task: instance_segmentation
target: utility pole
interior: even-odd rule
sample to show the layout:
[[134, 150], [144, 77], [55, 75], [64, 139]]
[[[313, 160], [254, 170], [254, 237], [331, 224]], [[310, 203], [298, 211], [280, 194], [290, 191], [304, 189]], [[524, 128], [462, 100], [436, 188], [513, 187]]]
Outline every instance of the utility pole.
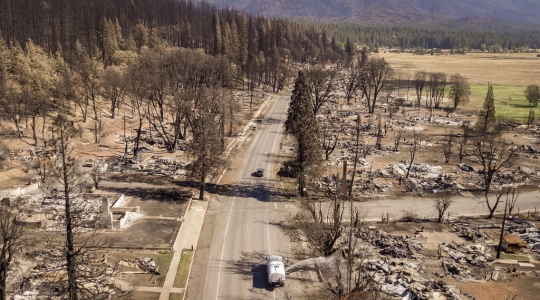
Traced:
[[399, 99], [400, 95], [401, 79], [401, 75], [400, 74], [398, 81], [398, 89], [397, 96]]
[[506, 200], [505, 202], [505, 210], [504, 210], [502, 226], [500, 235], [500, 239], [497, 252], [496, 259], [500, 259], [500, 255], [501, 251], [503, 238], [504, 232], [505, 223], [508, 204]]
[[410, 82], [410, 75], [408, 78], [407, 96], [407, 102], [408, 104], [409, 96]]

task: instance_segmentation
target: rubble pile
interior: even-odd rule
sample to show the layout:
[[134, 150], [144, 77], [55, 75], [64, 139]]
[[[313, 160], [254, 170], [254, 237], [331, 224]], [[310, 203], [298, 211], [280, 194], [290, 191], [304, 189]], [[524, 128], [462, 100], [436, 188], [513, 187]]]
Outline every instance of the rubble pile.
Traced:
[[509, 171], [505, 172], [498, 172], [494, 174], [492, 184], [495, 185], [501, 186], [510, 185], [516, 185], [527, 182], [528, 180], [527, 175], [526, 175], [521, 172], [516, 172]]
[[481, 229], [486, 229], [501, 228], [501, 224], [496, 224], [491, 222], [478, 224], [473, 224], [468, 222], [464, 219], [459, 219], [451, 222], [449, 225], [455, 232], [459, 232], [462, 237], [475, 243], [480, 243], [489, 244], [494, 242], [494, 240], [483, 232], [482, 233]]
[[540, 152], [540, 151], [539, 151], [533, 147], [528, 145], [522, 145], [518, 147], [518, 150], [525, 153], [529, 154], [538, 155]]
[[508, 226], [508, 231], [513, 234], [517, 235], [527, 246], [527, 251], [536, 255], [540, 254], [540, 230], [535, 227], [535, 223], [529, 221], [516, 218], [512, 218], [513, 225]]
[[125, 172], [129, 171], [134, 172], [141, 172], [146, 175], [151, 174], [149, 175], [165, 176], [175, 178], [186, 176], [187, 172], [186, 168], [190, 162], [179, 157], [172, 158], [168, 158], [160, 156], [152, 156], [148, 158], [130, 159], [126, 160], [120, 156], [115, 156], [107, 159], [106, 161], [109, 166], [109, 171]]
[[433, 192], [437, 192], [438, 190], [451, 189], [455, 191], [459, 191], [465, 188], [456, 182], [457, 175], [440, 172], [441, 166], [432, 166], [425, 164], [412, 164], [408, 179], [405, 177], [409, 166], [405, 163], [399, 163], [397, 164], [389, 164], [386, 168], [390, 174], [398, 178], [404, 178], [403, 183], [409, 192], [421, 192], [426, 191]]
[[[410, 168], [410, 172], [409, 177], [423, 179], [434, 179], [438, 177], [442, 173], [439, 171], [443, 168], [440, 166], [432, 166], [425, 164], [419, 164], [413, 163]], [[399, 176], [405, 176], [409, 167], [409, 165], [405, 163], [399, 163], [387, 165], [387, 169], [390, 169], [392, 174]]]
[[462, 292], [454, 286], [448, 284], [439, 278], [450, 276], [459, 281], [487, 282], [485, 280], [500, 280], [499, 271], [494, 269], [488, 262], [492, 260], [491, 253], [484, 242], [492, 242], [487, 235], [481, 233], [480, 229], [497, 227], [493, 224], [481, 224], [475, 225], [459, 220], [452, 224], [454, 230], [474, 240], [473, 244], [458, 245], [454, 243], [446, 244], [440, 244], [438, 253], [440, 258], [439, 263], [443, 270], [431, 273], [427, 272], [424, 265], [410, 261], [422, 257], [417, 253], [423, 250], [423, 245], [412, 238], [404, 235], [391, 235], [381, 230], [372, 230], [361, 228], [354, 234], [370, 246], [366, 248], [368, 253], [373, 253], [365, 262], [366, 269], [370, 272], [372, 279], [380, 285], [382, 291], [390, 296], [402, 299], [406, 297], [413, 299], [474, 299], [473, 297]]
[[[43, 191], [39, 190], [26, 195], [20, 196], [24, 210], [17, 215], [17, 220], [23, 226], [32, 228], [41, 229], [48, 231], [60, 231], [65, 229], [64, 222], [65, 224], [65, 206], [58, 195], [50, 195]], [[103, 203], [99, 197], [92, 197], [88, 194], [82, 194], [77, 197], [73, 197], [71, 200], [72, 209], [79, 211], [77, 216], [79, 222], [78, 231], [86, 231], [96, 227], [97, 222], [99, 221], [101, 212], [103, 211]]]
[[159, 275], [159, 270], [157, 266], [152, 258], [147, 256], [148, 257], [141, 258], [137, 257], [133, 259], [129, 260], [121, 260], [119, 263], [120, 265], [129, 267], [133, 268], [137, 268], [150, 273], [154, 274]]
[[[61, 289], [61, 285], [65, 284], [67, 279], [66, 271], [62, 267], [63, 256], [61, 250], [31, 250], [25, 253], [26, 257], [32, 261], [34, 266], [26, 273], [14, 294], [13, 299], [59, 299], [64, 291]], [[109, 299], [114, 299], [118, 294], [114, 279], [115, 267], [109, 264], [106, 256], [97, 257], [88, 255], [82, 259], [89, 262], [87, 264], [80, 266], [80, 270], [87, 273], [91, 279], [85, 281], [79, 283], [88, 291], [95, 294], [105, 294], [109, 295]]]
[[417, 256], [415, 253], [423, 249], [422, 244], [416, 242], [407, 236], [399, 235], [390, 235], [381, 230], [377, 231], [372, 231], [364, 229], [361, 229], [355, 234], [363, 240], [369, 242], [377, 248], [380, 249], [380, 254], [390, 256], [396, 258], [416, 258]]
[[516, 169], [516, 173], [517, 172], [523, 175], [530, 176], [539, 176], [540, 174], [540, 172], [537, 170], [536, 170], [529, 168], [521, 166], [520, 166]]
[[[356, 170], [355, 179], [353, 186], [353, 194], [361, 196], [372, 195], [376, 194], [381, 195], [387, 193], [393, 185], [392, 183], [377, 179], [373, 176], [385, 178], [390, 177], [384, 170], [375, 170], [369, 178], [362, 177], [365, 171], [361, 170]], [[322, 192], [327, 196], [335, 195], [337, 188], [337, 181], [338, 177], [335, 175], [321, 177], [321, 180], [311, 180], [311, 182], [315, 188]]]
[[470, 298], [454, 286], [448, 284], [443, 281], [438, 280], [428, 279], [421, 275], [427, 272], [416, 264], [407, 261], [387, 260], [373, 259], [375, 260], [368, 260], [366, 264], [366, 268], [371, 274], [372, 279], [379, 284], [383, 292], [392, 297], [403, 299], [463, 299]]

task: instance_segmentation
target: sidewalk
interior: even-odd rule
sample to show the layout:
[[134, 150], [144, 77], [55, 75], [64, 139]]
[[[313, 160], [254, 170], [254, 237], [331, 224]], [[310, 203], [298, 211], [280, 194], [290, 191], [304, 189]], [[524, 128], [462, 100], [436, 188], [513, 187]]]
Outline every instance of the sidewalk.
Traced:
[[174, 283], [183, 249], [187, 249], [196, 248], [200, 232], [203, 224], [208, 202], [204, 201], [192, 200], [191, 204], [185, 215], [185, 218], [182, 224], [173, 246], [174, 254], [168, 271], [165, 280], [160, 296], [159, 300], [169, 300], [171, 292], [174, 293], [182, 292], [185, 290], [181, 288], [173, 288]]

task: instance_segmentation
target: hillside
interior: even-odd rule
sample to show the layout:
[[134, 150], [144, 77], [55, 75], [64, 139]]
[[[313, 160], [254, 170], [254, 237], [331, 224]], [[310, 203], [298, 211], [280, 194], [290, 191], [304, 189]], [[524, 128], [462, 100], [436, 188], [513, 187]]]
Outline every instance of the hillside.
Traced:
[[540, 2], [533, 0], [478, 0], [474, 1], [462, 0], [335, 0], [331, 1], [321, 0], [209, 0], [205, 1], [220, 7], [232, 7], [256, 14], [275, 17], [296, 17], [315, 18], [328, 20], [357, 22], [365, 24], [379, 24], [383, 25], [429, 23], [456, 20], [466, 20], [471, 17], [491, 18], [508, 21], [540, 24]]

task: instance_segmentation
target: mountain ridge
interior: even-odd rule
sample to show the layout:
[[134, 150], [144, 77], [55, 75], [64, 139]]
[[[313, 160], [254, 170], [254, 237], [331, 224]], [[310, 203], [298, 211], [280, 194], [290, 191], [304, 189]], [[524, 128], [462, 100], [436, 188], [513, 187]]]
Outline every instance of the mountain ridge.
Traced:
[[400, 25], [424, 23], [438, 23], [451, 21], [486, 18], [510, 22], [526, 23], [540, 25], [540, 1], [530, 0], [394, 0], [297, 0], [293, 1], [289, 0], [206, 0], [206, 2], [220, 8], [227, 7], [269, 17], [292, 17], [313, 18], [331, 21], [342, 21], [353, 22], [368, 25]]

